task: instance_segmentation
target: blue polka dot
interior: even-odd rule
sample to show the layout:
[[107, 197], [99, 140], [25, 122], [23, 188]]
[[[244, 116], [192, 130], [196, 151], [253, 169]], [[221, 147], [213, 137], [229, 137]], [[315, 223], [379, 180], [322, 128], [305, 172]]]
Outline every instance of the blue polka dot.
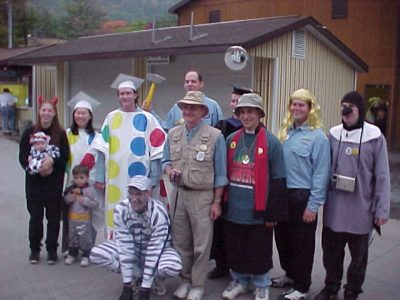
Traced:
[[93, 133], [89, 135], [88, 140], [88, 145], [91, 145], [92, 141], [93, 142], [95, 135], [94, 133]]
[[143, 114], [139, 114], [135, 116], [133, 120], [133, 125], [136, 130], [144, 132], [146, 130], [147, 126], [147, 119], [145, 115]]
[[128, 169], [128, 173], [131, 178], [137, 175], [141, 175], [145, 176], [146, 174], [146, 168], [143, 163], [139, 162], [135, 162], [131, 164]]
[[145, 153], [146, 146], [145, 143], [145, 139], [142, 137], [137, 137], [132, 140], [130, 146], [132, 153], [138, 156], [143, 156]]

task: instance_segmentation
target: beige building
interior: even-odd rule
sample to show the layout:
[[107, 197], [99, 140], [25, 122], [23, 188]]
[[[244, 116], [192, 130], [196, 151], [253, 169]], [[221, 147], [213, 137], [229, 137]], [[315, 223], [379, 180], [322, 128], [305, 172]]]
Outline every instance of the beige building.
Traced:
[[[339, 100], [343, 94], [355, 88], [357, 72], [366, 72], [369, 67], [347, 47], [312, 17], [289, 16], [291, 17], [267, 18], [168, 28], [81, 38], [14, 58], [15, 63], [28, 63], [34, 65], [34, 95], [42, 94], [48, 97], [58, 95], [64, 104], [63, 120], [66, 127], [70, 121], [70, 113], [64, 103], [78, 91], [83, 90], [101, 101], [102, 105], [95, 113], [95, 125], [99, 127], [106, 113], [118, 106], [115, 92], [108, 87], [118, 73], [127, 73], [144, 78], [147, 72], [158, 73], [168, 80], [157, 88], [154, 101], [154, 108], [160, 116], [165, 116], [171, 106], [184, 95], [183, 80], [185, 72], [191, 69], [197, 70], [203, 75], [205, 82], [205, 93], [219, 102], [226, 117], [230, 115], [229, 101], [231, 90], [230, 83], [238, 85], [248, 86], [260, 92], [265, 100], [264, 104], [267, 112], [266, 124], [273, 132], [277, 132], [283, 117], [290, 94], [296, 89], [303, 88], [311, 90], [317, 97], [321, 106], [326, 129], [340, 121]], [[225, 66], [224, 59], [225, 51], [232, 45], [239, 45], [247, 49], [249, 57], [246, 67], [239, 71], [232, 71]], [[146, 87], [142, 87], [142, 100], [146, 95]]]

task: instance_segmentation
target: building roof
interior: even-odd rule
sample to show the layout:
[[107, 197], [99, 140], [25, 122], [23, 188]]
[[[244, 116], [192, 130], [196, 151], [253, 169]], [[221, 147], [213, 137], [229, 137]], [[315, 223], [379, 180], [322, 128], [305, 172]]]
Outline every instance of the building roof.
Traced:
[[[151, 30], [84, 37], [72, 40], [63, 44], [53, 46], [18, 56], [12, 60], [16, 63], [27, 63], [31, 64], [50, 63], [65, 61], [117, 58], [140, 56], [151, 56], [189, 54], [222, 53], [229, 47], [233, 45], [239, 45], [247, 49], [251, 48], [297, 29], [304, 28], [342, 57], [358, 71], [368, 71], [368, 66], [352, 51], [312, 17], [291, 16], [244, 20], [204, 24], [162, 28], [155, 31]], [[204, 37], [190, 40], [190, 31], [200, 34], [208, 34]], [[156, 41], [169, 36], [172, 38], [157, 42], [152, 42], [152, 35]]]
[[185, 6], [187, 4], [193, 1], [194, 0], [183, 0], [179, 2], [174, 5], [168, 9], [169, 14], [170, 13], [172, 13], [176, 14], [178, 10]]
[[0, 65], [4, 66], [5, 65], [9, 65], [9, 60], [10, 60], [17, 56], [29, 53], [36, 50], [43, 48], [45, 46], [35, 46], [31, 47], [11, 48], [0, 48]]

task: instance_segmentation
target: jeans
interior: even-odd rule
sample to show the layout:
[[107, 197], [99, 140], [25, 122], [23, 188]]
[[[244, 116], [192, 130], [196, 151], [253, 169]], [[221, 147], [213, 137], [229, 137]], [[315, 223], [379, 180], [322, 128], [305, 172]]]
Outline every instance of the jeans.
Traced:
[[255, 288], [267, 288], [271, 285], [271, 281], [268, 272], [263, 274], [257, 274], [257, 275], [241, 273], [230, 270], [232, 278], [232, 279], [242, 285], [246, 286], [252, 281]]
[[16, 109], [15, 105], [8, 105], [7, 108], [8, 125], [8, 129], [12, 131], [15, 131], [15, 109]]
[[8, 125], [7, 110], [7, 106], [1, 106], [0, 108], [1, 112], [2, 124], [2, 131], [7, 131], [8, 129]]
[[2, 129], [4, 133], [4, 131], [14, 131], [15, 129], [15, 105], [8, 105], [6, 106], [1, 106]]

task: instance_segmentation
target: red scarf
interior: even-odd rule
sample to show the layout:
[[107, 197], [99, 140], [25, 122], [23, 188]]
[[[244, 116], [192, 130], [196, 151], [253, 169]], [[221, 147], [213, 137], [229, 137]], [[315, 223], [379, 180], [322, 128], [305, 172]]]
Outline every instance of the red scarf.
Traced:
[[[263, 216], [263, 212], [266, 210], [267, 202], [269, 175], [268, 156], [268, 144], [267, 140], [266, 131], [264, 127], [261, 125], [256, 137], [256, 141], [254, 149], [254, 187], [253, 185], [254, 197], [255, 217], [259, 217]], [[235, 133], [229, 146], [228, 153], [228, 158], [227, 162], [228, 170], [228, 178], [230, 178], [232, 170], [232, 166], [236, 152], [238, 143], [244, 131], [244, 127]], [[228, 199], [228, 192], [226, 192], [224, 196], [224, 200], [227, 201]]]

